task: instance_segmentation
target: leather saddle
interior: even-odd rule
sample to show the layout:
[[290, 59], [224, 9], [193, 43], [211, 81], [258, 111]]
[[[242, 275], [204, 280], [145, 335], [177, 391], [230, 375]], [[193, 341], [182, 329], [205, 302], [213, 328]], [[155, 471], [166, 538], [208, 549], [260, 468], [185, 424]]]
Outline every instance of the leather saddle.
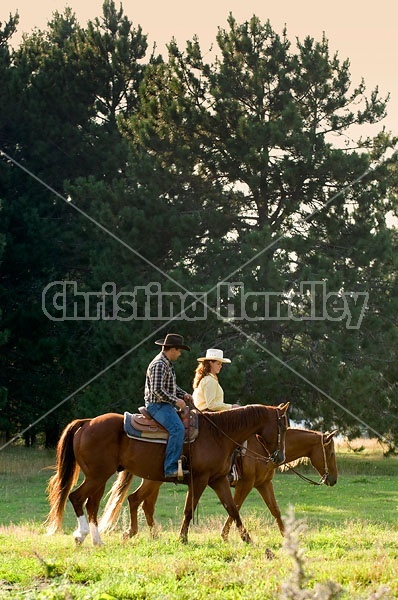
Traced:
[[[167, 441], [169, 434], [167, 430], [159, 423], [151, 417], [145, 407], [139, 407], [139, 413], [133, 414], [125, 413], [125, 424], [127, 419], [127, 423], [131, 428], [137, 432], [137, 437], [141, 438], [156, 440], [163, 440]], [[198, 414], [186, 407], [186, 409], [178, 413], [184, 425], [185, 433], [184, 442], [192, 442], [198, 437]]]

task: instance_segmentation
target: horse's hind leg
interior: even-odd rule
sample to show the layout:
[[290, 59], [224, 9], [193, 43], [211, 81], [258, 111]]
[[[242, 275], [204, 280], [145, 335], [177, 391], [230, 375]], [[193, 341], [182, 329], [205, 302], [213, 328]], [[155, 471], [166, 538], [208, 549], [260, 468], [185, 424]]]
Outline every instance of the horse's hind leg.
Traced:
[[131, 494], [128, 497], [130, 512], [130, 526], [128, 531], [124, 535], [125, 538], [135, 536], [138, 532], [138, 521], [137, 514], [139, 506], [143, 503], [143, 507], [147, 523], [153, 535], [153, 529], [155, 525], [154, 516], [154, 510], [160, 487], [162, 482], [143, 480], [139, 487]]
[[143, 501], [142, 506], [146, 519], [146, 521], [151, 533], [151, 536], [155, 538], [157, 534], [156, 523], [154, 519], [154, 513], [156, 502], [158, 497], [160, 485]]
[[[97, 519], [99, 503], [104, 491], [105, 486], [105, 482], [99, 485], [91, 483], [86, 478], [79, 487], [70, 494], [69, 498], [73, 506], [78, 522], [77, 528], [73, 534], [75, 541], [80, 546], [83, 542], [90, 531], [93, 545], [102, 545], [98, 530], [98, 523]], [[89, 519], [88, 523], [84, 511], [84, 505], [87, 499], [87, 510]]]
[[71, 502], [75, 512], [77, 518], [78, 524], [77, 529], [73, 532], [73, 536], [75, 540], [76, 544], [82, 544], [89, 532], [89, 528], [88, 523], [86, 517], [84, 513], [84, 504], [87, 499], [87, 495], [85, 492], [87, 485], [85, 479], [82, 484], [68, 496]]
[[87, 501], [86, 508], [88, 516], [89, 526], [92, 542], [93, 545], [96, 546], [102, 545], [102, 541], [100, 535], [98, 527], [98, 512], [100, 501], [103, 495], [105, 488], [105, 483], [98, 487], [95, 492], [91, 493]]

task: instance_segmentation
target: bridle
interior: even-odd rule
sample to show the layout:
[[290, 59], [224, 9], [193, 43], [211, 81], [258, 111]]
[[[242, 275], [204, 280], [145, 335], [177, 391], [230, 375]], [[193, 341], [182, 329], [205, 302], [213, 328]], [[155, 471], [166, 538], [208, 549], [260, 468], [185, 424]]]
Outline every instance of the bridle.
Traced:
[[282, 448], [281, 447], [282, 433], [286, 434], [286, 432], [288, 425], [287, 416], [286, 412], [283, 414], [280, 413], [280, 409], [281, 405], [276, 408], [277, 412], [277, 446], [274, 452], [270, 454], [267, 448], [263, 439], [258, 435], [256, 436], [258, 440], [261, 444], [267, 453], [269, 457], [265, 457], [259, 454], [252, 450], [248, 449], [245, 451], [250, 454], [268, 462], [273, 462], [275, 465], [278, 461], [279, 454]]
[[238, 443], [226, 433], [208, 417], [204, 411], [202, 411], [196, 407], [195, 408], [203, 417], [225, 437], [231, 441], [236, 445], [236, 452], [242, 456], [243, 454], [252, 456], [264, 462], [272, 462], [276, 464], [278, 462], [278, 458], [281, 448], [282, 432], [286, 433], [288, 420], [286, 412], [281, 415], [280, 409], [282, 405], [276, 407], [277, 415], [277, 446], [274, 452], [270, 454], [262, 438], [257, 433], [257, 437], [261, 444], [267, 452], [268, 456], [265, 456], [254, 451], [248, 448], [244, 445]]
[[322, 447], [324, 463], [324, 473], [321, 477], [319, 482], [313, 480], [300, 473], [294, 468], [287, 463], [284, 463], [288, 469], [294, 473], [303, 480], [313, 485], [319, 485], [317, 486], [324, 485], [329, 475], [329, 472], [327, 462], [325, 447], [331, 443], [332, 439], [325, 443], [324, 442], [325, 434], [322, 433]]

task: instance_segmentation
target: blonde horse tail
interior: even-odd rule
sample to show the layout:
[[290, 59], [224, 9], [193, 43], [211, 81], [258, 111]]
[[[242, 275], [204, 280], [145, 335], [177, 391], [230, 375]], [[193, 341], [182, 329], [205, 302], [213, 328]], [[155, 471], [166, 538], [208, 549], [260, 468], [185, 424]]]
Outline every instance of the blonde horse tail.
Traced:
[[73, 449], [73, 439], [76, 432], [80, 429], [82, 425], [90, 421], [90, 419], [82, 419], [74, 421], [67, 425], [62, 433], [57, 446], [55, 473], [50, 479], [47, 488], [47, 495], [50, 506], [50, 511], [45, 522], [48, 534], [53, 534], [62, 529], [62, 521], [66, 503], [70, 491], [77, 481], [80, 471], [80, 469], [76, 461]]
[[121, 510], [123, 502], [127, 495], [133, 478], [133, 474], [126, 470], [120, 472], [108, 494], [108, 499], [104, 509], [104, 511], [99, 522], [99, 531], [102, 533], [107, 533], [114, 529], [117, 523]]

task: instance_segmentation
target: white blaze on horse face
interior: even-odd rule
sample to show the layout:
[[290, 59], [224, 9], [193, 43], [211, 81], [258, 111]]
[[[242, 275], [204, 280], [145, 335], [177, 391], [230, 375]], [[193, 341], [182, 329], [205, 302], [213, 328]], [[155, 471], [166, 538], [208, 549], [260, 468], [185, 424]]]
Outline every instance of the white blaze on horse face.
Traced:
[[76, 530], [74, 531], [73, 536], [74, 537], [77, 544], [82, 544], [89, 532], [89, 529], [86, 517], [85, 515], [81, 515], [83, 516], [78, 517], [78, 526]]
[[90, 522], [89, 525], [92, 542], [93, 546], [101, 546], [102, 544], [102, 540], [101, 540], [98, 528], [94, 523]]

